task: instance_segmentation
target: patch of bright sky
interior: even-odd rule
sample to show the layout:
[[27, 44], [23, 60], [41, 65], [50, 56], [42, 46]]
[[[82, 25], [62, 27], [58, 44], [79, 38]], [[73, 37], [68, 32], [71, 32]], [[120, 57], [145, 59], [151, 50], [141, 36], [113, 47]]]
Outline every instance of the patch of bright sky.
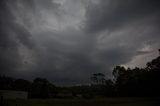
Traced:
[[65, 0], [52, 0], [52, 2], [62, 5], [67, 1]]
[[120, 65], [123, 66], [126, 68], [128, 67], [133, 68], [138, 67], [142, 68], [146, 66], [146, 63], [152, 60], [158, 56], [158, 51], [152, 49], [154, 48], [149, 45], [145, 44], [144, 43], [144, 47], [139, 50], [139, 52], [145, 52], [147, 53], [137, 55], [133, 57], [133, 59], [129, 62], [125, 64]]
[[64, 0], [56, 0], [53, 2], [60, 4], [59, 8], [58, 8], [56, 13], [60, 14], [57, 17], [57, 14], [52, 14], [48, 12], [44, 12], [42, 13], [42, 17], [45, 17], [43, 18], [46, 22], [45, 28], [46, 27], [50, 29], [57, 30], [59, 30], [60, 31], [68, 28], [71, 27], [78, 29], [79, 29], [82, 24], [83, 18], [84, 20], [85, 13], [85, 9], [82, 3], [77, 1], [68, 0], [68, 2], [67, 2]]

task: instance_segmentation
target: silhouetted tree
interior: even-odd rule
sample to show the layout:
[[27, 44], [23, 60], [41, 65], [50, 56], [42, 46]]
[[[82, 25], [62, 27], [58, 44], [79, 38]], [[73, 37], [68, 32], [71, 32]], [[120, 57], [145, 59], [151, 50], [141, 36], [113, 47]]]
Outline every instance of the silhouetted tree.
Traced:
[[15, 90], [26, 91], [30, 91], [31, 89], [31, 82], [28, 81], [23, 79], [16, 79], [13, 84], [13, 89]]
[[126, 95], [126, 87], [125, 89], [126, 82], [127, 80], [125, 76], [126, 76], [126, 69], [124, 67], [120, 66], [116, 66], [113, 70], [112, 74], [114, 78], [116, 89], [116, 90], [118, 93], [118, 95]]
[[159, 84], [160, 78], [160, 56], [156, 57], [158, 58], [152, 60], [152, 61], [147, 63], [147, 67], [145, 68], [139, 68], [137, 67], [133, 69], [127, 68], [129, 69], [125, 69], [125, 68], [121, 66], [117, 66], [113, 69], [113, 73], [112, 73], [114, 77], [115, 87], [118, 95], [121, 96], [160, 96], [160, 88]]
[[47, 79], [37, 78], [33, 81], [32, 88], [32, 97], [37, 98], [48, 98], [48, 85], [49, 81], [48, 83]]
[[159, 50], [159, 56], [151, 61], [152, 62], [148, 62], [147, 65], [146, 69], [148, 72], [148, 76], [147, 74], [148, 79], [148, 83], [150, 83], [150, 88], [149, 86], [150, 92], [150, 93], [158, 96], [159, 95], [160, 97], [160, 84], [159, 86], [160, 80], [160, 48]]
[[0, 90], [9, 90], [13, 89], [13, 85], [14, 79], [10, 77], [2, 76], [0, 76]]
[[93, 84], [98, 85], [104, 85], [105, 83], [105, 75], [101, 73], [95, 73], [97, 74], [93, 74], [93, 77], [92, 75], [91, 79], [93, 82]]
[[113, 81], [110, 79], [109, 79], [105, 81], [105, 96], [108, 96], [106, 97], [110, 96], [109, 97], [114, 96], [115, 96], [115, 87]]

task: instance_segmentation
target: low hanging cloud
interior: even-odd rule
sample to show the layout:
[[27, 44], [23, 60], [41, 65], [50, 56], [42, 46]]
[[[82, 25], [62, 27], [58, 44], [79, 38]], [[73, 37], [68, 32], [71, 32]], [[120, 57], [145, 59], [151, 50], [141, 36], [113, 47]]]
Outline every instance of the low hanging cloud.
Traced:
[[23, 45], [30, 49], [34, 45], [30, 38], [31, 36], [31, 34], [22, 26], [14, 22], [15, 18], [10, 10], [10, 8], [8, 6], [9, 1], [7, 0], [2, 0], [0, 3], [0, 15], [1, 13], [0, 21], [1, 25], [0, 23], [0, 67], [1, 72], [7, 73], [17, 69], [17, 68], [21, 67], [22, 63], [21, 58], [18, 51], [19, 45]]
[[55, 84], [60, 85], [66, 85], [85, 84], [90, 83], [90, 76], [94, 73], [100, 72], [105, 74], [107, 78], [110, 78], [113, 67], [117, 65], [121, 65], [135, 67], [135, 66], [144, 67], [146, 62], [157, 56], [157, 51], [160, 45], [159, 41], [160, 37], [159, 25], [160, 17], [159, 6], [160, 2], [156, 0], [126, 0], [122, 1], [114, 0], [100, 0], [98, 1], [92, 0], [23, 0], [1, 0], [0, 5], [0, 73], [11, 76], [21, 78], [32, 79], [36, 77], [45, 77]]
[[149, 18], [152, 23], [150, 24], [155, 24], [160, 21], [159, 20], [160, 15], [159, 12], [160, 6], [159, 8], [160, 2], [156, 0], [126, 0], [122, 1], [114, 0], [105, 0], [107, 1], [99, 0], [101, 1], [97, 4], [94, 4], [90, 6], [88, 6], [87, 11], [87, 16], [86, 14], [87, 19], [87, 23], [86, 28], [89, 32], [96, 32], [106, 30], [117, 30], [122, 27], [127, 26], [128, 26], [133, 23], [138, 22], [140, 23], [140, 21], [144, 20]]

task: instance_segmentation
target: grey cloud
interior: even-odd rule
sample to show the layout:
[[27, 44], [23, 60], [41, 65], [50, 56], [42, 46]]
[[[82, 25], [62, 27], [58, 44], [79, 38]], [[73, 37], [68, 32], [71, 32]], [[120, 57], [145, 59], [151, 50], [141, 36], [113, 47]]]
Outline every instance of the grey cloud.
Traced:
[[30, 41], [30, 34], [24, 27], [20, 26], [14, 22], [15, 18], [11, 11], [10, 10], [8, 6], [9, 0], [1, 0], [0, 5], [0, 13], [1, 17], [0, 18], [0, 68], [2, 73], [4, 73], [8, 71], [15, 71], [18, 66], [19, 68], [22, 64], [22, 60], [20, 55], [19, 54], [18, 49], [20, 44], [21, 44], [29, 48], [31, 48], [33, 46], [33, 42]]
[[143, 20], [144, 19], [151, 16], [156, 18], [157, 19], [156, 22], [158, 21], [160, 16], [159, 12], [160, 6], [159, 8], [160, 2], [156, 0], [125, 0], [121, 1], [115, 0], [107, 0], [105, 1], [101, 0], [99, 4], [89, 5], [87, 9], [87, 13], [86, 15], [87, 19], [86, 21], [87, 25], [86, 27], [89, 32], [94, 32], [103, 30], [107, 29], [108, 30], [118, 29], [121, 27], [122, 27], [127, 24], [133, 23], [141, 19]]

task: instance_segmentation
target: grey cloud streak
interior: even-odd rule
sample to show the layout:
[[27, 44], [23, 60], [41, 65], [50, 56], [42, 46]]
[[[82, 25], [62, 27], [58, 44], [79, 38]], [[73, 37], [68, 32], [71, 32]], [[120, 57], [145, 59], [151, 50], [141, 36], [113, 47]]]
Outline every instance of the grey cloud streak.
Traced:
[[109, 30], [118, 28], [123, 27], [123, 25], [129, 24], [138, 20], [144, 19], [148, 17], [153, 18], [154, 18], [155, 22], [157, 22], [159, 19], [160, 15], [159, 11], [160, 7], [159, 8], [160, 2], [156, 0], [125, 0], [121, 1], [115, 0], [105, 0], [107, 1], [100, 0], [100, 3], [89, 6], [88, 5], [87, 16], [86, 14], [87, 20], [87, 27], [86, 27], [90, 32], [95, 31], [107, 29]]
[[32, 79], [36, 77], [45, 77], [57, 85], [70, 85], [90, 83], [89, 78], [93, 73], [100, 72], [106, 74], [107, 78], [111, 78], [111, 71], [115, 65], [119, 65], [134, 66], [133, 60], [139, 63], [135, 59], [136, 56], [143, 57], [139, 64], [145, 63], [148, 55], [153, 54], [149, 58], [154, 58], [156, 55], [156, 51], [160, 45], [159, 41], [160, 37], [159, 24], [160, 15], [159, 10], [159, 2], [155, 0], [126, 0], [122, 1], [114, 0], [101, 0], [98, 2], [94, 2], [94, 0], [90, 0], [86, 1], [82, 0], [31, 0], [1, 0], [0, 3], [0, 41], [0, 62], [1, 74], [4, 74], [16, 77], [20, 77], [28, 79]]
[[11, 71], [16, 70], [17, 67], [21, 67], [22, 61], [21, 62], [21, 57], [18, 52], [19, 43], [20, 44], [24, 45], [28, 48], [30, 48], [34, 45], [33, 44], [30, 40], [30, 34], [26, 29], [21, 26], [17, 24], [13, 21], [15, 18], [9, 9], [7, 4], [8, 4], [9, 1], [7, 0], [6, 1], [2, 0], [0, 3], [1, 6], [0, 7], [1, 8], [0, 13], [0, 46], [0, 62], [1, 72]]

